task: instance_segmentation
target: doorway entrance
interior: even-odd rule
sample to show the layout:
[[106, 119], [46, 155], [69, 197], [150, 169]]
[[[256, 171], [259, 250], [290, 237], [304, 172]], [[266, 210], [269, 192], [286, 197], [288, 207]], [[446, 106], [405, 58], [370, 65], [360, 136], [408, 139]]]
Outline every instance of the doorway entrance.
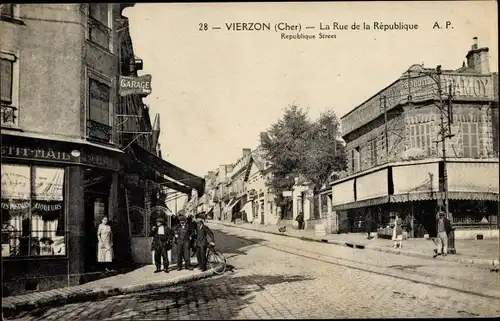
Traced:
[[[111, 176], [104, 172], [93, 169], [88, 169], [85, 171], [84, 210], [84, 230], [84, 240], [85, 244], [84, 263], [84, 268], [85, 272], [93, 272], [99, 270], [99, 266], [97, 264], [97, 229], [103, 217], [108, 215], [108, 205], [111, 182]], [[111, 227], [113, 229], [111, 218], [109, 218]]]

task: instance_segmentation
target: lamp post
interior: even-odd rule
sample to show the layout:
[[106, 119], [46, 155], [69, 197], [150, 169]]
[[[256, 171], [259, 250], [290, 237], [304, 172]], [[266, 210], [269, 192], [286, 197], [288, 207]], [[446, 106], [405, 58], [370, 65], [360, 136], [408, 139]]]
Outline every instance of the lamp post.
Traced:
[[[435, 68], [435, 72], [424, 72], [420, 71], [417, 73], [427, 75], [436, 83], [437, 87], [439, 102], [438, 107], [440, 111], [440, 142], [442, 145], [442, 153], [443, 173], [440, 186], [441, 191], [440, 196], [441, 204], [444, 208], [446, 218], [452, 221], [451, 214], [449, 210], [448, 177], [447, 172], [446, 142], [446, 139], [455, 136], [451, 134], [452, 112], [452, 88], [450, 83], [447, 102], [447, 109], [445, 107], [442, 96], [443, 94], [441, 78], [442, 72], [440, 64]], [[448, 251], [451, 255], [456, 253], [454, 235], [454, 228], [448, 236]], [[435, 73], [437, 77], [433, 78], [433, 73]], [[445, 116], [449, 120], [445, 123]], [[412, 71], [408, 70], [408, 74]], [[408, 87], [410, 91], [410, 83]]]

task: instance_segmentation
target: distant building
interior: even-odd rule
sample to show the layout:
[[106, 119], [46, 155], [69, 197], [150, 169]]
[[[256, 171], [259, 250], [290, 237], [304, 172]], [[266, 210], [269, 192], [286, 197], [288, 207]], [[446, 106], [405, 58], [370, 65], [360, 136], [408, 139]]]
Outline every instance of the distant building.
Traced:
[[251, 157], [247, 166], [245, 177], [245, 191], [247, 195], [245, 204], [242, 201], [242, 208], [247, 216], [248, 221], [258, 224], [276, 224], [280, 218], [280, 210], [277, 205], [275, 196], [268, 184], [272, 174], [270, 171], [271, 167], [269, 163], [264, 159], [262, 150], [258, 147], [251, 152]]
[[[380, 228], [386, 228], [384, 233], [390, 233], [390, 223], [396, 214], [402, 218], [411, 231], [409, 236], [420, 237], [435, 230], [435, 213], [441, 198], [441, 184], [443, 175], [442, 146], [439, 139], [440, 119], [439, 100], [436, 83], [428, 74], [434, 70], [414, 65], [397, 80], [341, 118], [343, 138], [346, 142], [349, 165], [347, 177], [339, 178], [332, 183], [333, 208], [339, 223], [337, 231], [342, 232], [364, 231], [364, 218], [370, 212]], [[455, 238], [469, 238], [481, 233], [486, 237], [498, 237], [497, 225], [499, 188], [498, 182], [498, 73], [490, 73], [488, 48], [479, 48], [477, 38], [466, 56], [467, 63], [457, 70], [442, 70], [443, 99], [445, 99], [451, 84], [453, 113], [452, 138], [447, 140], [449, 207], [453, 217], [453, 224], [457, 229]], [[384, 119], [384, 102], [386, 107], [387, 123]], [[385, 123], [388, 129], [386, 138]]]

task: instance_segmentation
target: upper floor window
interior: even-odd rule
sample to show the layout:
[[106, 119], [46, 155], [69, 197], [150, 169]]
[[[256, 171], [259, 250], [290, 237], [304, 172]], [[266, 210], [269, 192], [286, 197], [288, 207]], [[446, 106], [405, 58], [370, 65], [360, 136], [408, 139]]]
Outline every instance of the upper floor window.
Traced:
[[98, 139], [105, 142], [109, 142], [111, 138], [110, 111], [111, 103], [110, 99], [111, 93], [111, 84], [105, 81], [96, 79], [92, 74], [89, 78], [89, 83], [87, 121], [87, 136], [93, 138]]
[[361, 149], [360, 147], [356, 147], [353, 151], [352, 156], [353, 154], [353, 172], [357, 172], [361, 170], [361, 161], [360, 163], [361, 155]]
[[0, 57], [1, 83], [1, 102], [7, 104], [12, 104], [13, 84], [13, 68], [15, 57], [12, 60], [7, 57]]
[[89, 119], [96, 121], [102, 124], [109, 125], [109, 113], [110, 93], [111, 87], [92, 78], [89, 81]]
[[377, 141], [376, 139], [372, 139], [374, 140], [370, 141], [370, 153], [371, 163], [372, 165], [376, 165], [378, 160], [377, 147]]
[[410, 134], [411, 146], [413, 148], [419, 148], [423, 150], [428, 157], [431, 153], [431, 147], [432, 149], [431, 140], [431, 129], [430, 124], [415, 124], [410, 126], [411, 136]]
[[111, 49], [111, 12], [110, 10], [111, 6], [107, 3], [93, 3], [89, 5], [89, 27], [88, 31], [89, 35], [89, 39], [94, 43], [106, 49]]
[[14, 18], [15, 10], [15, 4], [3, 4], [1, 5], [0, 6], [0, 12], [2, 17]]
[[463, 156], [467, 158], [473, 158], [478, 156], [478, 123], [462, 123], [461, 126], [462, 137], [463, 151]]
[[16, 56], [10, 53], [0, 52], [0, 89], [1, 111], [1, 121], [2, 127], [8, 127], [17, 126], [18, 108], [18, 79], [19, 73], [18, 64], [18, 60]]
[[106, 3], [93, 3], [89, 4], [89, 16], [95, 19], [101, 23], [106, 26], [109, 26], [108, 13], [108, 4]]
[[20, 20], [20, 16], [19, 9], [20, 5], [18, 4], [0, 4], [0, 20], [2, 21], [9, 22], [22, 25], [25, 24]]

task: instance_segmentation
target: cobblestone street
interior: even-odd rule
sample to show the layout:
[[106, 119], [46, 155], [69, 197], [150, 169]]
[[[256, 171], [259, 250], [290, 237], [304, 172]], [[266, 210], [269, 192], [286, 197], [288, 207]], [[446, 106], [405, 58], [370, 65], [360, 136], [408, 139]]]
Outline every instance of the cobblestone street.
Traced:
[[24, 320], [59, 320], [150, 319], [182, 319], [343, 318], [444, 317], [494, 316], [500, 314], [500, 278], [498, 273], [458, 263], [417, 258], [366, 250], [359, 250], [327, 244], [308, 242], [292, 238], [209, 224], [215, 232], [217, 245], [228, 259], [229, 271], [221, 276], [173, 287], [147, 292], [111, 297], [104, 300], [54, 307], [41, 311], [34, 311], [17, 317]]

